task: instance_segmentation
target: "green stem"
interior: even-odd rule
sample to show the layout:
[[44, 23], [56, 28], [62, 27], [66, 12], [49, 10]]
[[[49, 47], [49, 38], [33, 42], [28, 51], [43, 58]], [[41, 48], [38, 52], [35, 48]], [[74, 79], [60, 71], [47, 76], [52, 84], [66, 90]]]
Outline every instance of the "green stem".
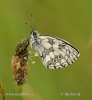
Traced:
[[[22, 86], [18, 86], [18, 93], [21, 94], [22, 92]], [[19, 100], [22, 100], [22, 95], [19, 95]]]

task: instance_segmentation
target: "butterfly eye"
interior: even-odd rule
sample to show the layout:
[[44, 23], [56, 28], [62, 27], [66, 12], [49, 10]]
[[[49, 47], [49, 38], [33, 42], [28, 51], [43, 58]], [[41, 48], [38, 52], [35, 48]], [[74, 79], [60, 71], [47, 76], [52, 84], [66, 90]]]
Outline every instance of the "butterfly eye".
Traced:
[[35, 32], [33, 32], [33, 36], [36, 36], [38, 34]]

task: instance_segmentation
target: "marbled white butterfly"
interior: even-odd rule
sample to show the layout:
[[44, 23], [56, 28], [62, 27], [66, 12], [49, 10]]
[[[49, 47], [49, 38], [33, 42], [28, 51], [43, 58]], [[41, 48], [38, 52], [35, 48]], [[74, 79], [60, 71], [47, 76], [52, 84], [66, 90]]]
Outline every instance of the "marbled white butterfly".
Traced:
[[37, 52], [41, 59], [43, 63], [47, 68], [51, 69], [55, 69], [62, 68], [66, 67], [76, 61], [80, 55], [79, 51], [73, 46], [69, 43], [66, 41], [62, 39], [57, 38], [49, 36], [41, 35], [35, 30], [32, 30], [31, 34], [30, 43], [31, 47]]

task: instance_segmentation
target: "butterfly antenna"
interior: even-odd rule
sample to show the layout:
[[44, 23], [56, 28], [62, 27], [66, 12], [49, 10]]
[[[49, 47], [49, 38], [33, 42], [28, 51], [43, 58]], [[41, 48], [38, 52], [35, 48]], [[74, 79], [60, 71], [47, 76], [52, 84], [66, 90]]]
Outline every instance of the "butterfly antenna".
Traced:
[[30, 16], [32, 20], [32, 24], [26, 22], [25, 24], [27, 24], [30, 28], [31, 26], [32, 30], [36, 30], [35, 18], [34, 18], [32, 14]]
[[35, 28], [30, 24], [26, 22], [25, 24], [32, 28], [32, 30], [35, 30]]
[[33, 24], [34, 28], [36, 29], [35, 17], [31, 14], [31, 16], [30, 14]]

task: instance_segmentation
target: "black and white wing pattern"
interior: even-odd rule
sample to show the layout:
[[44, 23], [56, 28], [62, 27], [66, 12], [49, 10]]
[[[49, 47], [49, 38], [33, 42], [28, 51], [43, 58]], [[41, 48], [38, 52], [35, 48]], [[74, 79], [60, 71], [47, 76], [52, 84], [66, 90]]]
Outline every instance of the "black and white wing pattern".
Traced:
[[33, 47], [40, 57], [43, 63], [47, 68], [51, 69], [55, 69], [62, 68], [66, 67], [76, 61], [80, 55], [79, 51], [69, 43], [62, 39], [56, 38], [49, 36], [41, 36], [41, 34], [38, 38], [39, 43], [37, 45], [37, 41], [36, 44], [33, 45]]

